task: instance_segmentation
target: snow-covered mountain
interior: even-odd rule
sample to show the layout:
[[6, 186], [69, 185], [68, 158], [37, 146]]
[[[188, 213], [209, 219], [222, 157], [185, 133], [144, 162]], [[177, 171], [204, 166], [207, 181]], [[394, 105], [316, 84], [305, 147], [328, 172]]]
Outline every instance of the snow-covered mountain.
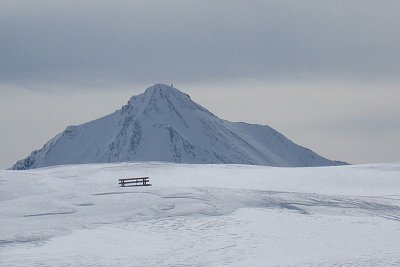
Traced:
[[344, 163], [326, 159], [307, 149], [292, 142], [281, 134], [268, 126], [256, 125], [239, 122], [231, 122], [219, 118], [195, 102], [187, 95], [173, 87], [162, 84], [157, 84], [146, 89], [144, 93], [131, 98], [128, 103], [119, 110], [111, 114], [93, 121], [77, 126], [70, 126], [45, 144], [43, 148], [32, 152], [28, 157], [17, 162], [11, 169], [19, 170], [65, 164], [88, 163], [98, 163], [136, 161], [160, 161], [184, 163], [230, 163], [275, 166], [315, 166], [340, 165]]

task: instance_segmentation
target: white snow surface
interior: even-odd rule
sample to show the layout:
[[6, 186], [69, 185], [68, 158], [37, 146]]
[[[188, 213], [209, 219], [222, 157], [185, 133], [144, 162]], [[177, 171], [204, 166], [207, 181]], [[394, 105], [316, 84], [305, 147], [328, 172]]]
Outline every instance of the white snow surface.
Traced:
[[[119, 163], [70, 165], [22, 171], [0, 170], [0, 266], [400, 266], [400, 163], [327, 167], [288, 168], [242, 165], [175, 164], [171, 163], [149, 162], [145, 163]], [[118, 178], [149, 176], [152, 187], [118, 187]]]
[[182, 163], [227, 163], [275, 166], [319, 166], [342, 165], [342, 162], [332, 161], [322, 157], [310, 150], [295, 144], [272, 128], [266, 126], [226, 121], [219, 118], [198, 104], [192, 101], [190, 97], [177, 89], [163, 84], [157, 84], [146, 89], [143, 94], [132, 97], [122, 109], [102, 118], [77, 126], [70, 126], [64, 131], [46, 143], [42, 149], [34, 151], [26, 158], [17, 162], [12, 169], [27, 169], [67, 164], [102, 163], [136, 161], [158, 161]]

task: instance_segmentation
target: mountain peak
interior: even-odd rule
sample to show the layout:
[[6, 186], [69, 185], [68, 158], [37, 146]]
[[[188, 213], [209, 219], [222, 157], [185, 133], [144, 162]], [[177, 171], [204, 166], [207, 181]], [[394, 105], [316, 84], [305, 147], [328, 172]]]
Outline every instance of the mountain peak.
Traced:
[[137, 95], [131, 97], [127, 105], [133, 105], [138, 102], [142, 103], [146, 102], [152, 105], [158, 105], [157, 103], [163, 102], [166, 100], [168, 101], [172, 99], [180, 99], [180, 102], [186, 102], [188, 101], [192, 102], [190, 96], [177, 89], [171, 85], [167, 85], [162, 83], [158, 83], [145, 89], [144, 93]]
[[167, 85], [162, 83], [158, 83], [151, 86], [146, 89], [145, 88], [145, 93], [150, 93], [154, 91], [171, 91], [175, 89], [173, 86], [174, 85]]
[[190, 98], [188, 95], [177, 89], [171, 85], [167, 85], [162, 83], [158, 83], [154, 85], [149, 87], [145, 90], [144, 95], [153, 95], [155, 94], [166, 95], [185, 96]]
[[192, 100], [189, 95], [186, 94], [172, 86], [160, 83], [146, 88], [144, 93], [131, 97], [127, 105], [123, 108], [123, 112], [127, 111], [134, 115], [142, 114], [148, 118], [153, 118], [157, 117], [162, 120], [163, 120], [165, 116], [176, 115], [182, 120], [186, 117], [187, 113], [196, 112], [204, 112], [211, 116], [215, 116], [206, 109]]

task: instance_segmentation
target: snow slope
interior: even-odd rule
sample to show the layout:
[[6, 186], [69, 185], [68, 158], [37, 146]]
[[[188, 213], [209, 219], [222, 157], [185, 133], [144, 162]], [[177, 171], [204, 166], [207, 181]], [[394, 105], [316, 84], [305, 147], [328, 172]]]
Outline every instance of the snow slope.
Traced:
[[64, 131], [46, 143], [42, 149], [32, 152], [30, 156], [17, 162], [12, 168], [19, 170], [66, 164], [120, 162], [135, 161], [159, 161], [183, 163], [230, 163], [275, 166], [315, 166], [338, 165], [344, 164], [326, 159], [307, 149], [295, 144], [276, 131], [267, 126], [230, 122], [217, 117], [201, 106], [191, 100], [189, 96], [174, 88], [163, 84], [157, 84], [146, 89], [143, 94], [132, 97], [122, 109], [102, 118], [77, 126], [70, 126]]
[[[283, 168], [243, 165], [200, 165], [161, 163], [125, 163], [74, 165], [23, 171], [0, 170], [0, 266], [205, 266], [399, 266], [400, 259], [400, 164], [383, 164], [351, 166], [303, 168]], [[149, 175], [152, 187], [118, 187], [117, 178]]]

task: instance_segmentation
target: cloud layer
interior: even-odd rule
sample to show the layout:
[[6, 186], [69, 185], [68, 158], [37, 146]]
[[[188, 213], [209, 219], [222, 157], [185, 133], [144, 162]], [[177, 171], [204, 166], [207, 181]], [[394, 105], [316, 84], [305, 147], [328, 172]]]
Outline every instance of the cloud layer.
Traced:
[[63, 80], [68, 81], [107, 80], [145, 82], [156, 80], [174, 79], [184, 82], [229, 79], [239, 77], [277, 79], [291, 79], [300, 77], [317, 76], [365, 79], [394, 78], [400, 70], [400, 39], [398, 30], [400, 1], [303, 1], [193, 1], [48, 1], [2, 1], [0, 12], [1, 53], [0, 68], [0, 79], [4, 82]]

